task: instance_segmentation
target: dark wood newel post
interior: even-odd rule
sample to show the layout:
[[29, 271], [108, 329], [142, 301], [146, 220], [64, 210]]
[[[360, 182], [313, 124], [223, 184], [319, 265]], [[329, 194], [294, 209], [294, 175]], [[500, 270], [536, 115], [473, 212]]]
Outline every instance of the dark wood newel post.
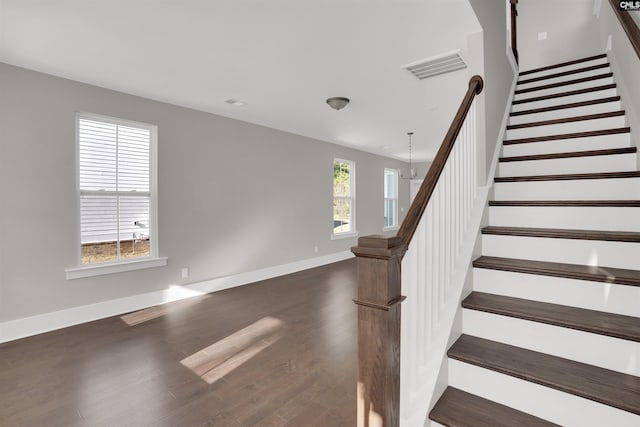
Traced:
[[406, 249], [400, 237], [393, 237], [373, 235], [359, 238], [357, 246], [351, 249], [357, 258], [358, 294], [354, 301], [358, 306], [358, 387], [357, 418], [359, 427], [397, 427], [399, 423], [400, 385], [400, 303], [405, 299], [401, 294], [401, 262]]

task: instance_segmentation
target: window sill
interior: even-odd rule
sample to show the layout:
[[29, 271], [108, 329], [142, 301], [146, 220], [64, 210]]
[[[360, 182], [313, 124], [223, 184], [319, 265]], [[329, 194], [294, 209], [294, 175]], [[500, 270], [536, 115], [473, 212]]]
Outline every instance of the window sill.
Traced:
[[391, 226], [389, 227], [383, 227], [382, 231], [384, 232], [395, 231], [399, 230], [399, 226]]
[[137, 260], [130, 260], [112, 263], [97, 264], [71, 268], [65, 270], [66, 279], [69, 280], [116, 273], [143, 269], [163, 266], [167, 265], [167, 257], [156, 257], [154, 258], [148, 258]]
[[331, 240], [343, 239], [348, 238], [354, 238], [358, 237], [358, 233], [356, 232], [343, 232], [345, 233], [341, 233], [333, 234], [331, 236]]

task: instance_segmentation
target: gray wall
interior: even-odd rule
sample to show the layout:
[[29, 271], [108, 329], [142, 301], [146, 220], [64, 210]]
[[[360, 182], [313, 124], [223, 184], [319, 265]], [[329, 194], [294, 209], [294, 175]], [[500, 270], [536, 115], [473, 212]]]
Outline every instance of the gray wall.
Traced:
[[[612, 8], [609, 2], [604, 2], [597, 22], [597, 31], [593, 31], [598, 35], [600, 46], [600, 52], [605, 52], [608, 38], [611, 37], [611, 51], [607, 52], [617, 89], [626, 113], [627, 125], [631, 126], [631, 138], [634, 145], [640, 148], [640, 91], [640, 60]], [[638, 165], [640, 168], [640, 156], [638, 156]]]
[[[162, 289], [174, 284], [185, 284], [344, 251], [356, 243], [356, 238], [332, 240], [332, 160], [337, 157], [356, 161], [357, 229], [361, 235], [381, 233], [383, 224], [383, 168], [406, 168], [406, 163], [320, 141], [206, 113], [157, 102], [7, 65], [0, 63], [0, 180], [2, 184], [0, 286], [0, 322]], [[79, 110], [158, 125], [158, 211], [160, 255], [169, 257], [168, 266], [163, 267], [67, 281], [63, 269], [75, 266], [78, 240], [75, 151], [75, 114]], [[407, 211], [408, 183], [402, 180], [399, 205]], [[180, 268], [189, 266], [192, 277], [181, 280]]]
[[504, 1], [498, 0], [470, 0], [471, 5], [483, 29], [484, 55], [484, 90], [485, 114], [486, 124], [485, 133], [486, 147], [485, 151], [486, 161], [486, 171], [489, 171], [498, 140], [500, 134], [507, 101], [509, 96], [514, 76], [514, 72], [508, 59], [507, 50], [506, 5]]
[[[517, 36], [521, 70], [527, 70], [566, 61], [603, 53], [603, 47], [599, 41], [596, 26], [596, 17], [594, 13], [594, 0], [520, 0], [518, 4]], [[538, 40], [539, 32], [547, 32], [548, 36], [546, 40]], [[603, 0], [602, 7], [610, 7], [608, 0]]]

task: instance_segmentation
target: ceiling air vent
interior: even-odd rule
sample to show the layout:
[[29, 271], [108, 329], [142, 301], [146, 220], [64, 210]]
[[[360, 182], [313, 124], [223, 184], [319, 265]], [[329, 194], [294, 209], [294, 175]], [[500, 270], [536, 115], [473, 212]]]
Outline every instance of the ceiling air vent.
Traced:
[[421, 80], [438, 75], [466, 68], [466, 64], [460, 54], [459, 50], [446, 53], [412, 63], [402, 67], [410, 72], [417, 78]]

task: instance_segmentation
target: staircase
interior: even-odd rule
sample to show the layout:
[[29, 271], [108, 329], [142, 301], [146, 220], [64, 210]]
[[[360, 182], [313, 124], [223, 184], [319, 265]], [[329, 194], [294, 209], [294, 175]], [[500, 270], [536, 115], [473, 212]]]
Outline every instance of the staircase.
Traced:
[[494, 199], [488, 203], [489, 226], [482, 228], [482, 255], [473, 262], [473, 291], [462, 301], [462, 334], [448, 350], [448, 386], [428, 416], [434, 425], [457, 426], [640, 426], [640, 175], [637, 156], [606, 54], [520, 73], [494, 187]]

